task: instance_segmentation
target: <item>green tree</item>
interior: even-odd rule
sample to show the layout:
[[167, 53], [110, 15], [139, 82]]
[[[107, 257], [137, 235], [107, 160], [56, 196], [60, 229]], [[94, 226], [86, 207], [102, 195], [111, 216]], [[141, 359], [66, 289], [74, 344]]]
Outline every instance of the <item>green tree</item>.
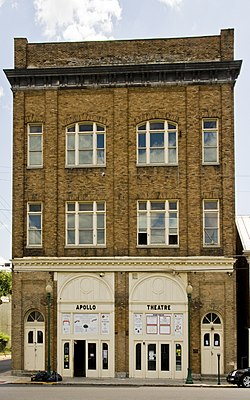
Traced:
[[12, 279], [11, 272], [0, 271], [0, 297], [3, 296], [8, 296], [10, 293], [11, 295], [12, 285]]

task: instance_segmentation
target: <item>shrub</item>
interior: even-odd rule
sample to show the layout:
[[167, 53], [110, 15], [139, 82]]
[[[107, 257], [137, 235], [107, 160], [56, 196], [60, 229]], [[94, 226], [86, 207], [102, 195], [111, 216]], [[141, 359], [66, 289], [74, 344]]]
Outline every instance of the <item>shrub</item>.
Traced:
[[2, 332], [0, 332], [0, 352], [4, 352], [5, 348], [6, 348], [7, 344], [8, 343], [10, 338], [9, 335], [6, 334]]

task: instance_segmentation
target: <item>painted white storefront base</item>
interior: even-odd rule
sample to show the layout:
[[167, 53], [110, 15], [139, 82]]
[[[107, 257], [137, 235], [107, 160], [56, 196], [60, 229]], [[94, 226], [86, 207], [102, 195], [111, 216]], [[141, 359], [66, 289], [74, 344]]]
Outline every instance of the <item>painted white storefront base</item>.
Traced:
[[67, 273], [57, 275], [58, 281], [58, 369], [59, 373], [66, 377], [92, 377], [97, 378], [114, 376], [114, 273], [106, 273], [104, 277], [97, 274], [86, 273], [82, 274]]
[[130, 274], [130, 344], [130, 377], [141, 378], [162, 378], [181, 379], [186, 377], [187, 371], [187, 320], [188, 314], [186, 289], [187, 283], [187, 278], [186, 274], [180, 274], [177, 278], [169, 274], [157, 273], [153, 274], [147, 273]]

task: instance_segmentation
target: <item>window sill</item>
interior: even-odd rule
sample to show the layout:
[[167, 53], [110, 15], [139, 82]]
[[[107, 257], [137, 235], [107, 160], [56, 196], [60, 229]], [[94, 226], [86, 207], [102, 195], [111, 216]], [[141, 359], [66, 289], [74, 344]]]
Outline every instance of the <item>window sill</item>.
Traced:
[[165, 163], [152, 163], [144, 164], [140, 163], [139, 165], [137, 162], [136, 167], [151, 167], [149, 166], [157, 167], [155, 166], [164, 167], [162, 166], [167, 167], [177, 167], [178, 165], [178, 163], [171, 163], [173, 164]]
[[104, 248], [102, 249], [106, 248], [106, 245], [67, 245], [63, 248], [68, 249], [80, 249], [78, 248], [84, 249], [82, 248], [87, 249], [99, 248], [97, 249]]
[[39, 169], [42, 169], [43, 167], [43, 165], [39, 166], [41, 165], [37, 166], [27, 166], [27, 169], [31, 170], [32, 169], [37, 169], [35, 170]]
[[210, 248], [208, 249], [215, 248], [220, 248], [221, 247], [220, 244], [203, 244], [203, 248]]
[[221, 164], [218, 162], [202, 162], [202, 166], [218, 166]]
[[159, 245], [154, 245], [150, 244], [152, 245], [137, 245], [136, 248], [145, 248], [143, 249], [148, 248], [146, 249], [150, 248], [154, 249], [159, 248], [179, 248], [179, 245], [165, 245], [167, 244]]
[[105, 168], [106, 166], [106, 164], [97, 165], [91, 164], [85, 164], [83, 165], [65, 165], [65, 168], [68, 169], [72, 169], [87, 168]]

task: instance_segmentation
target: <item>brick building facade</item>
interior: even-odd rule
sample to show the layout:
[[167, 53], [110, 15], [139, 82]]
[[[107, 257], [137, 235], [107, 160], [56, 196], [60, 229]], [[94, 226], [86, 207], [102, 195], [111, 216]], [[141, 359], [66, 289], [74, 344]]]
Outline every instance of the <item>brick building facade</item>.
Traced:
[[[221, 371], [226, 372], [234, 367], [236, 360], [236, 320], [234, 259], [235, 248], [234, 137], [234, 86], [242, 62], [234, 60], [234, 32], [230, 28], [214, 36], [185, 38], [66, 43], [30, 43], [25, 39], [15, 39], [15, 68], [5, 71], [11, 85], [14, 99], [13, 164], [13, 317], [12, 340], [14, 373], [47, 368], [48, 338], [50, 338], [50, 366], [65, 376], [109, 377], [113, 376], [185, 378], [187, 369], [188, 339], [188, 306], [186, 288], [189, 283], [193, 286], [191, 313], [191, 351], [192, 369], [195, 374], [217, 374], [217, 354], [221, 354]], [[52, 285], [50, 332], [48, 332], [48, 313], [45, 286]]]

